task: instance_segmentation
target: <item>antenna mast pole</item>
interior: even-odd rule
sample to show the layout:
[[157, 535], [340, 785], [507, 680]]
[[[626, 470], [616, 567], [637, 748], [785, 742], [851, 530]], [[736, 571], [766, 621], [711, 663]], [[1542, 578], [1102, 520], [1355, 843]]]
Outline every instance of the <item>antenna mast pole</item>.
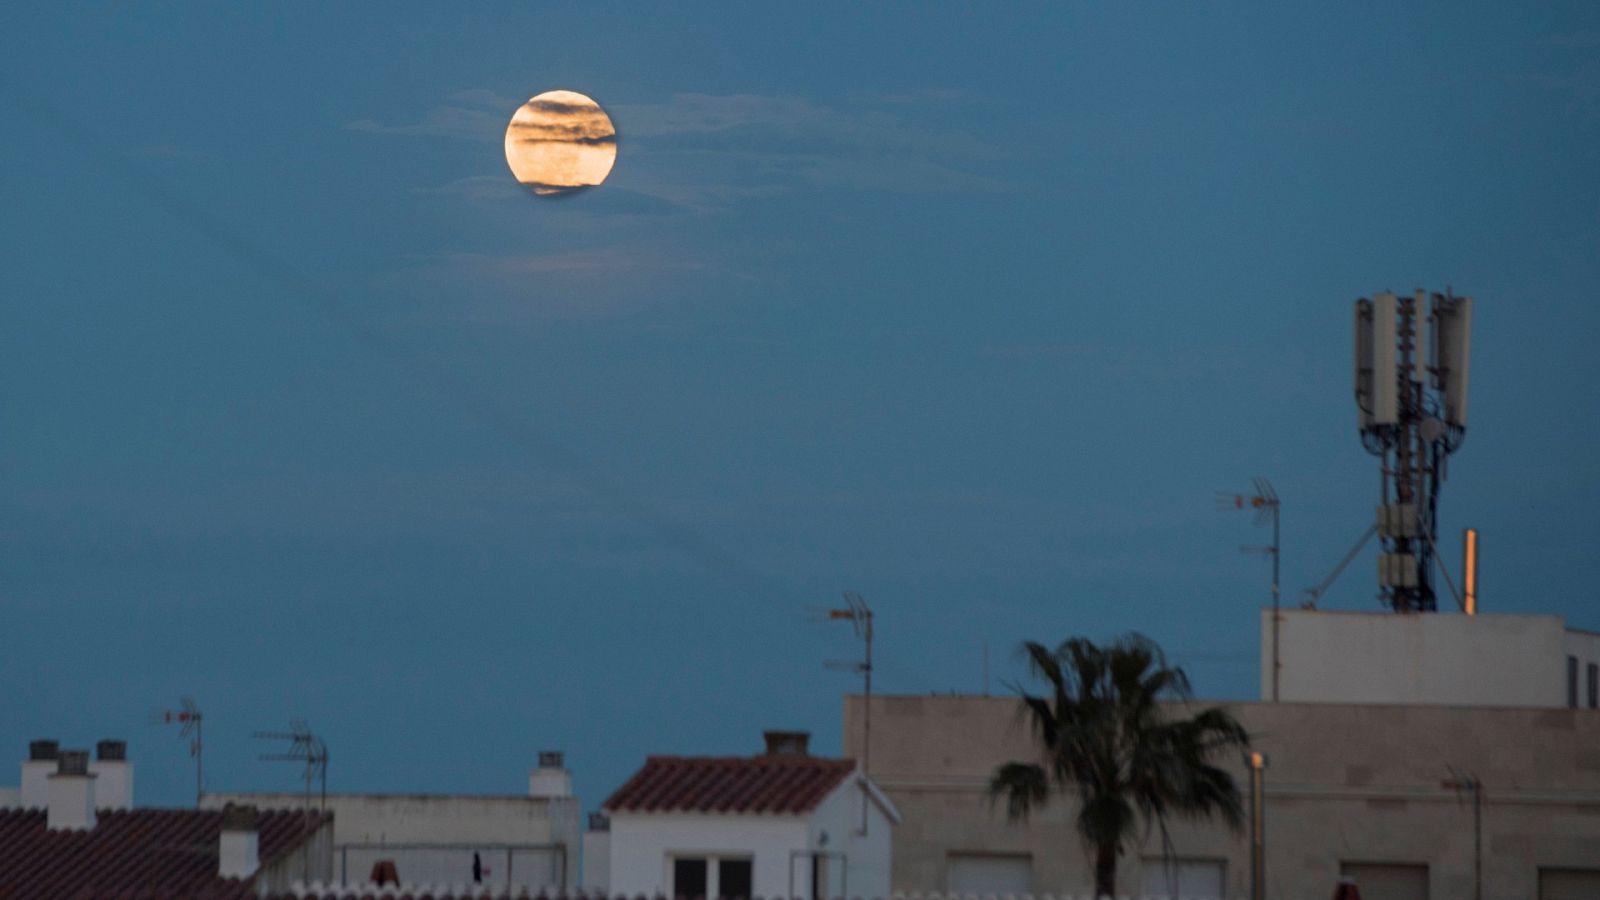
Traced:
[[166, 724], [177, 723], [181, 725], [179, 735], [183, 738], [189, 738], [190, 755], [196, 760], [196, 806], [199, 807], [203, 796], [203, 735], [202, 728], [203, 716], [192, 696], [181, 697], [179, 710], [156, 710], [151, 713], [151, 723], [156, 724]]
[[[263, 754], [258, 757], [264, 761], [290, 761], [303, 762], [304, 800], [302, 830], [308, 836], [311, 830], [311, 798], [314, 779], [320, 774], [322, 786], [322, 810], [326, 811], [326, 772], [329, 756], [325, 741], [311, 732], [303, 720], [296, 719], [291, 722], [291, 730], [287, 732], [258, 731], [253, 734], [258, 739], [286, 740], [290, 742], [287, 752], [275, 754]], [[305, 880], [309, 881], [309, 854], [306, 854]]]
[[[853, 667], [864, 676], [864, 691], [861, 760], [863, 776], [868, 776], [870, 768], [870, 729], [873, 661], [873, 612], [858, 592], [846, 591], [843, 595], [848, 608], [828, 610], [829, 619], [850, 620], [856, 632], [864, 640], [864, 662]], [[868, 825], [869, 798], [863, 786], [861, 834], [866, 834]]]
[[1281, 502], [1270, 481], [1258, 476], [1254, 481], [1255, 493], [1247, 495], [1218, 492], [1217, 505], [1219, 510], [1240, 510], [1248, 508], [1256, 511], [1255, 525], [1263, 525], [1270, 518], [1272, 529], [1272, 544], [1266, 547], [1242, 547], [1243, 552], [1264, 553], [1270, 555], [1272, 563], [1271, 590], [1272, 606], [1271, 701], [1278, 702], [1281, 666], [1279, 650], [1280, 645], [1281, 597], [1280, 565], [1281, 549]]

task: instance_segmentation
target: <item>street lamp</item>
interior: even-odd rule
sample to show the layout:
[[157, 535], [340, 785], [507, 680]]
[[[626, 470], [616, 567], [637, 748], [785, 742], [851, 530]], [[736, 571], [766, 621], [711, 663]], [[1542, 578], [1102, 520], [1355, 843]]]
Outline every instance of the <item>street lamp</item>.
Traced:
[[1250, 750], [1245, 757], [1246, 764], [1250, 770], [1251, 792], [1251, 900], [1265, 900], [1264, 848], [1264, 771], [1270, 763], [1265, 753]]

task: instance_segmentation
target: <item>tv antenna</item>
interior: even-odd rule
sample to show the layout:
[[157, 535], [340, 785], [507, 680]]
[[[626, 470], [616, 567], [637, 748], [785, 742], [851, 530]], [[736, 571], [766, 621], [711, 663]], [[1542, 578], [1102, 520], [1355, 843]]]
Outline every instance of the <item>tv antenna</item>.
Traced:
[[180, 725], [179, 736], [188, 740], [190, 755], [196, 760], [196, 806], [200, 805], [203, 792], [203, 743], [202, 726], [203, 716], [193, 697], [185, 695], [180, 700], [180, 708], [176, 710], [164, 709], [151, 711], [151, 720], [153, 724], [172, 724], [176, 723]]
[[1377, 565], [1380, 599], [1396, 613], [1437, 611], [1432, 569], [1437, 562], [1437, 513], [1440, 488], [1446, 476], [1446, 459], [1462, 445], [1467, 420], [1468, 372], [1472, 299], [1418, 290], [1409, 298], [1385, 292], [1357, 300], [1354, 311], [1354, 388], [1362, 446], [1381, 460], [1381, 499], [1375, 523], [1383, 547]]
[[1219, 510], [1240, 510], [1249, 509], [1255, 511], [1254, 524], [1260, 526], [1270, 523], [1272, 527], [1272, 543], [1267, 546], [1242, 546], [1241, 552], [1269, 555], [1272, 563], [1271, 586], [1272, 610], [1272, 679], [1271, 698], [1275, 703], [1279, 698], [1279, 687], [1281, 663], [1279, 657], [1280, 611], [1280, 545], [1281, 526], [1280, 518], [1281, 502], [1270, 481], [1263, 477], [1253, 478], [1254, 494], [1217, 492], [1217, 506]]
[[329, 755], [326, 744], [323, 739], [312, 733], [303, 719], [293, 719], [290, 731], [256, 731], [253, 736], [259, 739], [276, 740], [286, 740], [290, 742], [285, 752], [262, 754], [258, 758], [264, 761], [291, 761], [304, 763], [303, 775], [305, 796], [304, 808], [309, 822], [312, 783], [320, 778], [321, 810], [326, 811], [326, 778]]
[[[861, 753], [861, 764], [863, 776], [868, 776], [870, 761], [870, 716], [872, 692], [872, 678], [873, 612], [859, 593], [846, 590], [842, 595], [847, 605], [844, 609], [835, 608], [828, 610], [828, 619], [833, 620], [849, 620], [856, 635], [864, 641], [864, 656], [861, 662], [829, 661], [824, 664], [830, 669], [856, 672], [862, 676], [864, 681], [863, 723]], [[868, 794], [863, 785], [862, 798], [862, 816], [861, 833], [866, 835], [868, 822]]]
[[[264, 761], [294, 761], [303, 763], [304, 796], [302, 830], [303, 834], [309, 836], [311, 829], [311, 792], [313, 781], [320, 776], [321, 784], [321, 810], [326, 812], [326, 776], [328, 760], [328, 752], [325, 742], [311, 732], [303, 719], [293, 719], [289, 732], [269, 731], [256, 731], [253, 736], [259, 739], [278, 740], [288, 740], [290, 744], [284, 753], [261, 754], [258, 758]], [[304, 880], [310, 881], [310, 853], [305, 853]]]

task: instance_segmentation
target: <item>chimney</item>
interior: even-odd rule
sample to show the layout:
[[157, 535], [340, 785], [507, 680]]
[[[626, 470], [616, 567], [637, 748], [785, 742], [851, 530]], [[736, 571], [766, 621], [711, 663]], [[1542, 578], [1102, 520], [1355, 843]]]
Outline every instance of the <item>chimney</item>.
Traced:
[[529, 774], [529, 796], [539, 798], [559, 798], [570, 797], [572, 793], [572, 775], [564, 766], [564, 754], [559, 751], [541, 751], [538, 755], [538, 768], [531, 770]]
[[767, 756], [783, 756], [808, 757], [809, 731], [792, 731], [768, 730], [763, 732]]
[[257, 823], [257, 809], [253, 806], [228, 803], [223, 810], [219, 842], [219, 878], [247, 878], [255, 874], [259, 867], [259, 835]]
[[48, 804], [48, 777], [55, 772], [57, 765], [58, 741], [47, 739], [30, 741], [28, 758], [21, 765], [20, 806], [26, 809], [46, 808]]
[[85, 830], [93, 828], [95, 821], [95, 775], [88, 772], [88, 752], [84, 750], [66, 750], [58, 752], [57, 771], [47, 776], [47, 825], [50, 830]]
[[89, 764], [89, 772], [97, 776], [95, 787], [96, 809], [126, 810], [133, 807], [133, 765], [127, 760], [126, 741], [106, 738], [96, 745], [96, 759]]

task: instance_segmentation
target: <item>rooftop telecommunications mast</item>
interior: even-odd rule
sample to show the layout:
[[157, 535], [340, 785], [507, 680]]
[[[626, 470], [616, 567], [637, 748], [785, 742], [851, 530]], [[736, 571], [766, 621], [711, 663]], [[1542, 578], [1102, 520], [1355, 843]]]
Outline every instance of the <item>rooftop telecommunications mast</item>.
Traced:
[[1437, 610], [1432, 571], [1437, 555], [1437, 507], [1448, 456], [1461, 447], [1467, 422], [1468, 372], [1472, 300], [1449, 293], [1429, 295], [1419, 288], [1411, 298], [1386, 292], [1355, 301], [1354, 388], [1362, 446], [1381, 460], [1381, 502], [1377, 509], [1376, 529], [1383, 545], [1377, 565], [1381, 600], [1396, 613], [1425, 612]]

